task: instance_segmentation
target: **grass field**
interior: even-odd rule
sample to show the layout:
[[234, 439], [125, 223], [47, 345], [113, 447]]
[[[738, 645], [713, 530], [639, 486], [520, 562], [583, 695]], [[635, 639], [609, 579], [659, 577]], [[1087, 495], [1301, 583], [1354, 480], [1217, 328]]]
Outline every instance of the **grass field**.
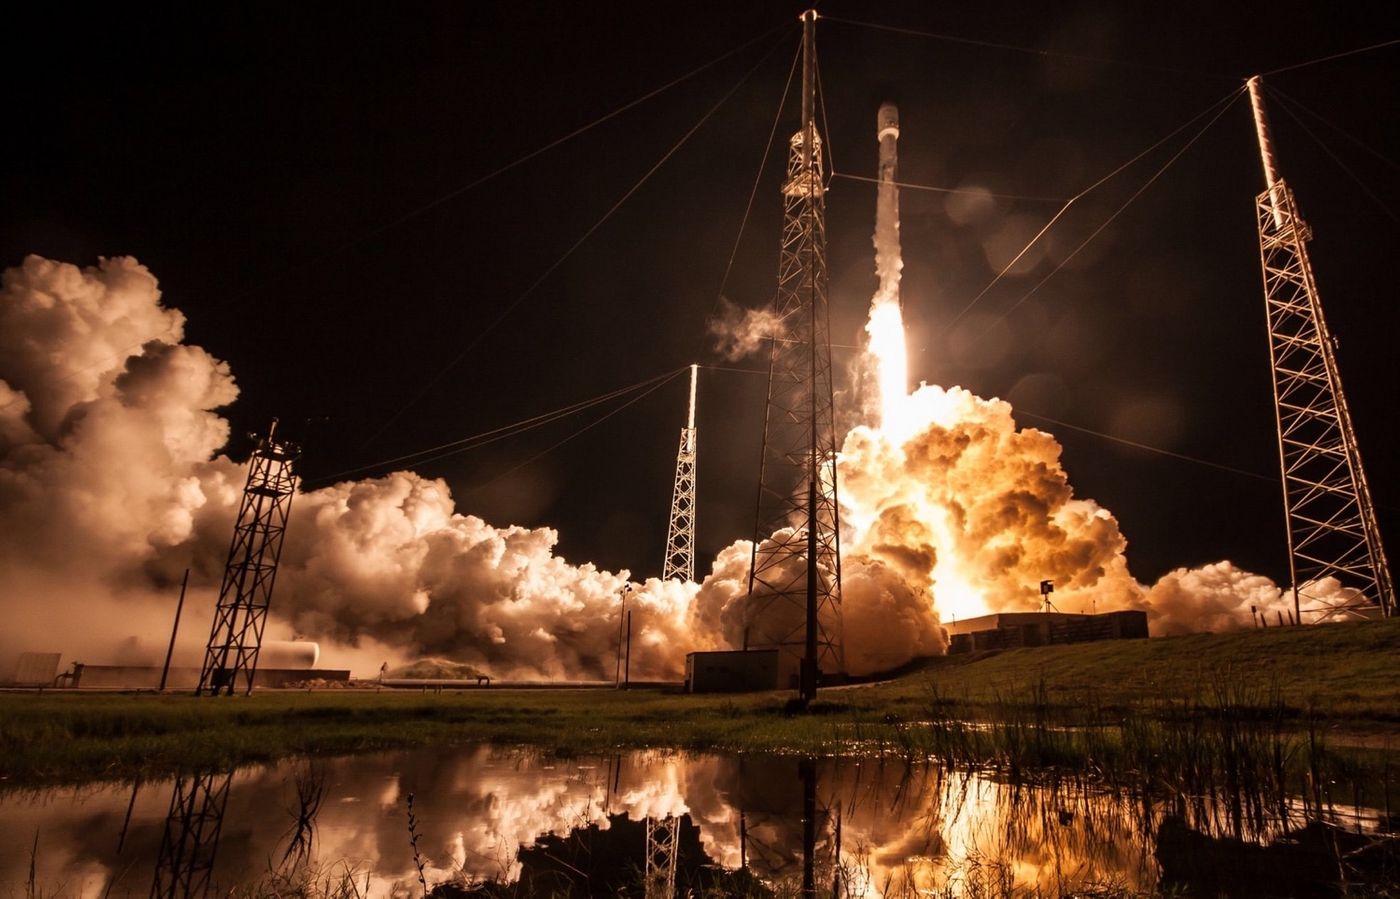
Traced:
[[[59, 692], [0, 694], [0, 777], [10, 784], [149, 776], [194, 766], [245, 764], [299, 754], [351, 752], [444, 742], [527, 744], [566, 753], [637, 747], [834, 753], [913, 751], [926, 745], [928, 722], [1026, 720], [1085, 723], [1176, 720], [1183, 717], [1269, 719], [1275, 726], [1332, 727], [1400, 733], [1400, 620], [1029, 649], [939, 659], [893, 680], [824, 691], [809, 713], [793, 713], [787, 693], [691, 696], [663, 690], [479, 690], [433, 693], [357, 690], [260, 693], [247, 697]], [[997, 751], [978, 742], [976, 752]]]

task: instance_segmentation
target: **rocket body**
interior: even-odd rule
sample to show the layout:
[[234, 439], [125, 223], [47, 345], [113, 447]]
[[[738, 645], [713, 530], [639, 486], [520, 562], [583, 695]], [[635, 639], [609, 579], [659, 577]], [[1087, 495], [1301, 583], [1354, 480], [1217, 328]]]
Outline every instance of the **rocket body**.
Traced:
[[895, 105], [887, 102], [881, 105], [877, 114], [877, 137], [879, 144], [879, 178], [874, 242], [877, 275], [880, 283], [873, 305], [879, 305], [883, 302], [899, 302], [899, 284], [902, 268], [902, 262], [899, 233], [899, 218], [897, 176], [897, 142], [900, 133], [898, 111]]
[[879, 171], [875, 228], [873, 238], [878, 286], [872, 300], [866, 329], [869, 355], [875, 362], [875, 377], [878, 393], [877, 409], [870, 409], [882, 424], [890, 425], [898, 416], [908, 392], [907, 355], [900, 297], [900, 282], [903, 263], [900, 241], [897, 175], [897, 141], [900, 133], [898, 111], [891, 102], [880, 105], [877, 115], [877, 137], [879, 148]]

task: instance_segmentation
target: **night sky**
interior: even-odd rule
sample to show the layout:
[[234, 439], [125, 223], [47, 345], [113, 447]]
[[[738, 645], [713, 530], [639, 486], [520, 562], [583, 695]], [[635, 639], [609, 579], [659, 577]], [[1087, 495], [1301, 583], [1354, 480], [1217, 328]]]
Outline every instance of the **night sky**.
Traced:
[[[0, 170], [0, 265], [33, 253], [88, 266], [100, 256], [134, 255], [159, 277], [166, 302], [188, 315], [187, 339], [229, 363], [243, 393], [228, 415], [238, 459], [274, 414], [308, 441], [302, 473], [313, 488], [340, 473], [524, 419], [697, 362], [760, 370], [766, 360], [718, 361], [704, 333], [720, 294], [746, 308], [772, 301], [781, 221], [778, 180], [798, 113], [789, 102], [732, 267], [725, 275], [798, 41], [798, 3], [193, 4], [85, 11], [47, 4], [9, 13], [3, 77], [7, 162]], [[1226, 558], [1282, 581], [1287, 565], [1253, 202], [1263, 185], [1247, 98], [1241, 98], [1079, 255], [1028, 299], [1024, 296], [1200, 130], [1202, 120], [1074, 206], [1028, 265], [966, 309], [999, 268], [1067, 199], [1223, 98], [1246, 77], [1400, 37], [1400, 14], [1382, 4], [1320, 4], [1265, 17], [1263, 4], [859, 4], [822, 2], [817, 40], [832, 167], [839, 174], [876, 174], [875, 109], [888, 98], [901, 107], [901, 181], [1033, 198], [973, 208], [967, 196], [905, 189], [901, 199], [911, 377], [1012, 400], [1020, 423], [1055, 433], [1076, 495], [1096, 499], [1120, 519], [1134, 575], [1149, 582], [1172, 568]], [[1311, 253], [1392, 559], [1400, 550], [1394, 257], [1400, 248], [1400, 46], [1270, 76], [1307, 128], [1271, 98], [1279, 161], [1315, 234]], [[519, 466], [619, 406], [614, 404], [415, 469], [449, 481], [460, 509], [501, 525], [556, 526], [566, 559], [659, 575], [685, 381], [680, 377], [525, 466]], [[752, 534], [765, 379], [751, 373], [703, 370], [700, 390], [699, 573], [722, 545]], [[827, 201], [834, 341], [853, 345], [873, 290], [874, 185], [836, 177]], [[736, 49], [692, 78], [473, 188], [482, 177]], [[732, 97], [562, 263], [542, 278], [731, 89]], [[1153, 453], [1044, 421], [1045, 417], [1263, 476], [1258, 478]], [[1032, 53], [835, 22], [840, 18], [1041, 51]]]

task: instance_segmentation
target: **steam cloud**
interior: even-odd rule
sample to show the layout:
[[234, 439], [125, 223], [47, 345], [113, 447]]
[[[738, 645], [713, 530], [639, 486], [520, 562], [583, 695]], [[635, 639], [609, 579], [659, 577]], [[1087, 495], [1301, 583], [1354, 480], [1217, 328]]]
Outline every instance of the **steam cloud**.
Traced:
[[[87, 269], [31, 256], [5, 273], [0, 290], [0, 582], [10, 615], [0, 638], [0, 672], [18, 651], [63, 651], [68, 660], [153, 662], [162, 655], [176, 587], [186, 566], [193, 572], [180, 653], [186, 665], [198, 659], [246, 472], [244, 465], [221, 454], [230, 426], [217, 412], [239, 392], [227, 364], [183, 342], [184, 316], [163, 304], [155, 277], [134, 259], [113, 257]], [[720, 551], [702, 584], [629, 580], [629, 574], [569, 563], [554, 552], [558, 534], [548, 528], [498, 527], [456, 510], [447, 484], [403, 471], [308, 492], [294, 502], [268, 639], [301, 636], [326, 642], [325, 664], [374, 671], [380, 663], [435, 654], [478, 665], [499, 677], [611, 678], [621, 590], [631, 582], [628, 605], [634, 612], [632, 671], [639, 678], [679, 676], [685, 652], [740, 644], [751, 544], [742, 540]], [[1251, 605], [1262, 611], [1280, 604], [1276, 586], [1225, 563], [1172, 573], [1148, 591], [1131, 578], [1123, 553], [1127, 544], [1109, 512], [1073, 495], [1051, 435], [1016, 427], [1007, 403], [926, 385], [901, 401], [898, 420], [851, 430], [840, 461], [843, 518], [844, 629], [848, 666], [856, 673], [886, 669], [946, 645], [935, 609], [955, 612], [978, 599], [990, 608], [1034, 608], [1038, 580], [1054, 577], [1060, 607], [1135, 605], [1149, 609], [1162, 633], [1248, 625]], [[728, 335], [762, 332], [762, 314], [733, 314]]]
[[714, 351], [728, 361], [736, 361], [758, 352], [781, 328], [781, 320], [771, 308], [743, 309], [725, 298], [720, 298], [717, 314], [707, 322], [707, 329], [712, 339]]
[[[173, 589], [186, 565], [194, 569], [181, 653], [184, 663], [195, 663], [213, 603], [246, 470], [219, 453], [230, 427], [215, 411], [239, 395], [227, 365], [197, 347], [182, 345], [184, 317], [161, 304], [156, 278], [130, 258], [112, 258], [88, 269], [31, 257], [5, 274], [0, 291], [0, 516], [7, 538], [0, 546], [0, 573], [11, 618], [0, 640], [4, 662], [20, 651], [62, 650], [68, 659], [149, 663], [160, 658], [172, 611]], [[381, 478], [344, 483], [298, 496], [293, 505], [269, 638], [302, 634], [337, 646], [327, 661], [372, 670], [381, 662], [430, 653], [478, 664], [500, 677], [612, 677], [619, 595], [629, 574], [571, 565], [552, 553], [558, 537], [552, 529], [498, 528], [456, 512], [446, 483], [399, 471]], [[696, 585], [652, 580], [635, 585], [627, 600], [634, 612], [633, 671], [643, 677], [677, 675], [685, 649], [712, 645], [689, 620]]]

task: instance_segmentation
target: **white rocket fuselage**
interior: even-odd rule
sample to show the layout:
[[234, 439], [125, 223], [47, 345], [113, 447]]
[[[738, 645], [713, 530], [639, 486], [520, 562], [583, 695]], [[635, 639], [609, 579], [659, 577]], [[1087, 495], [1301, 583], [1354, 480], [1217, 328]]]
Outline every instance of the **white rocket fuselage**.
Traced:
[[883, 103], [877, 112], [877, 136], [879, 144], [879, 181], [877, 199], [875, 245], [877, 275], [880, 281], [879, 296], [888, 301], [898, 301], [898, 289], [902, 263], [899, 240], [899, 219], [897, 177], [897, 141], [900, 133], [897, 107], [891, 103]]

